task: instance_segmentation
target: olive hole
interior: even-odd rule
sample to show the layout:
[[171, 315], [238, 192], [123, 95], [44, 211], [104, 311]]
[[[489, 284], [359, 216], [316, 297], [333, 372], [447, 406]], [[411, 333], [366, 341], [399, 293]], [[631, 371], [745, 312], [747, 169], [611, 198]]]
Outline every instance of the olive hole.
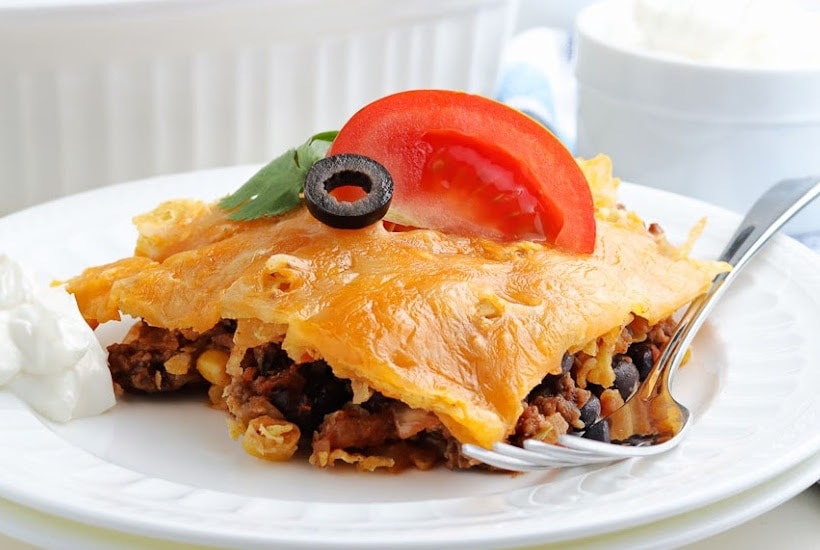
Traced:
[[324, 181], [324, 186], [327, 191], [332, 191], [339, 188], [350, 186], [354, 186], [363, 190], [368, 194], [372, 188], [372, 181], [369, 175], [360, 171], [344, 170], [333, 174]]
[[372, 191], [372, 180], [368, 175], [361, 172], [349, 171], [346, 170], [333, 175], [324, 182], [324, 186], [327, 192], [338, 201], [343, 202], [354, 202], [363, 198]]

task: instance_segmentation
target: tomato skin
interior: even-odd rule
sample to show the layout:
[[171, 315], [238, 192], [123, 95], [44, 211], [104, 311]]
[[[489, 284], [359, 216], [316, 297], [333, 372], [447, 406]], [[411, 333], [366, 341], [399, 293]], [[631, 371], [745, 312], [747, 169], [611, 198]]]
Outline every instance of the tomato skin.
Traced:
[[395, 185], [393, 203], [385, 219], [403, 225], [435, 229], [451, 233], [507, 240], [547, 241], [570, 252], [591, 253], [594, 247], [596, 230], [591, 192], [581, 169], [564, 145], [538, 122], [507, 106], [482, 96], [447, 90], [412, 90], [390, 95], [375, 101], [354, 114], [341, 129], [327, 154], [358, 153], [372, 158], [388, 168]]

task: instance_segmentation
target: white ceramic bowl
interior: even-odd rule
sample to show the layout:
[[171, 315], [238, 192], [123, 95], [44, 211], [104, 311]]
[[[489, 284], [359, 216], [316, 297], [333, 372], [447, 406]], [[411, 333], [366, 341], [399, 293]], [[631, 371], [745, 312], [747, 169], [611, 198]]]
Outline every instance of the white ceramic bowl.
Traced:
[[503, 44], [514, 29], [516, 0], [415, 0], [407, 3], [377, 0], [0, 0], [0, 215], [61, 195], [121, 181], [217, 166], [264, 162], [317, 132], [339, 127], [354, 111], [375, 98], [401, 89], [435, 87], [492, 94]]
[[[601, 152], [611, 155], [616, 172], [624, 179], [700, 198], [737, 211], [745, 211], [763, 190], [779, 179], [820, 174], [820, 67], [792, 68], [730, 65], [693, 61], [625, 45], [613, 37], [629, 15], [625, 0], [606, 0], [582, 10], [577, 22], [576, 76], [578, 85], [577, 154], [588, 157]], [[820, 204], [812, 204], [786, 227], [791, 234], [820, 231]]]

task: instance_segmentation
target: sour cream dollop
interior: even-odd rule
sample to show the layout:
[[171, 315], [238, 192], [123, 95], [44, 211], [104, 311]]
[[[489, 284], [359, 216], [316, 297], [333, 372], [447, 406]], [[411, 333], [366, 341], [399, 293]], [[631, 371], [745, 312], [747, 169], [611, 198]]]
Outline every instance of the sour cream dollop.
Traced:
[[61, 288], [38, 285], [22, 266], [0, 253], [0, 385], [7, 388], [43, 416], [58, 422], [66, 422], [74, 418], [97, 415], [111, 408], [116, 402], [105, 351], [79, 312], [74, 298]]
[[790, 0], [640, 0], [626, 0], [624, 6], [631, 15], [631, 21], [624, 25], [612, 26], [612, 36], [617, 42], [649, 51], [676, 56], [694, 61], [733, 66], [785, 68], [820, 68], [820, 12], [808, 8], [802, 3]]

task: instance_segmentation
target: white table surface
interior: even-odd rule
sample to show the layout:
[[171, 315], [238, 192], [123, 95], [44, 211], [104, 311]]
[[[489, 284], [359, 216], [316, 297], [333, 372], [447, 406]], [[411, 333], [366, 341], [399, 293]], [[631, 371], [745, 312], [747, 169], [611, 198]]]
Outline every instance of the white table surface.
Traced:
[[775, 549], [783, 550], [820, 548], [820, 487], [815, 485], [792, 499], [772, 510], [745, 523], [710, 538], [684, 547], [687, 550], [766, 549]]

